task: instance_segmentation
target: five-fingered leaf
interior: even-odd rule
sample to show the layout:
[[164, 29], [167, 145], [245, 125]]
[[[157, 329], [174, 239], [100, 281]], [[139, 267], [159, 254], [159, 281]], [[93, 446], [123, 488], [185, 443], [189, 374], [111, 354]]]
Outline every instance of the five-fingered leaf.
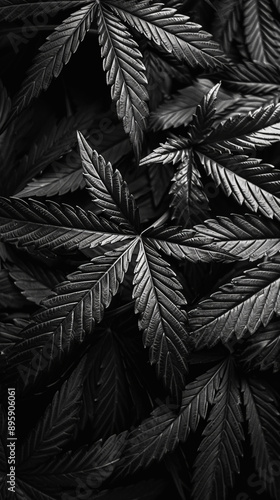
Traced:
[[[35, 231], [37, 235], [36, 242], [38, 247], [50, 246], [48, 234], [52, 235], [52, 246], [56, 251], [59, 246], [72, 250], [77, 247], [86, 248], [96, 244], [118, 243], [113, 251], [108, 251], [105, 256], [94, 258], [91, 263], [82, 265], [79, 271], [68, 276], [68, 281], [64, 282], [56, 287], [54, 296], [43, 301], [43, 309], [33, 317], [33, 323], [25, 331], [25, 339], [18, 345], [15, 353], [11, 353], [12, 363], [17, 366], [24, 361], [28, 361], [30, 366], [26, 370], [25, 384], [31, 379], [36, 379], [42, 370], [50, 367], [54, 361], [60, 359], [72, 349], [74, 342], [81, 342], [87, 334], [91, 333], [95, 323], [102, 320], [104, 310], [110, 303], [124, 277], [138, 241], [138, 235], [134, 233], [133, 223], [137, 224], [136, 207], [118, 171], [114, 173], [110, 164], [106, 165], [104, 159], [91, 151], [86, 142], [81, 143], [81, 150], [87, 186], [95, 204], [106, 210], [107, 220], [79, 210], [80, 218], [76, 217], [75, 211], [67, 207], [62, 212], [57, 205], [53, 205], [56, 216], [45, 209], [43, 204], [29, 201], [30, 210], [27, 202], [16, 200], [11, 211], [18, 219], [22, 217], [21, 207], [26, 207], [27, 214], [31, 216], [31, 221], [36, 221], [35, 230], [30, 236], [31, 223], [26, 223], [26, 214], [23, 225], [18, 224], [18, 232], [9, 229], [11, 222], [6, 225], [6, 217], [2, 228], [5, 241], [17, 241], [18, 233], [22, 245], [33, 241]], [[65, 222], [71, 225], [68, 214], [71, 214], [71, 222], [85, 229], [85, 222], [89, 231], [78, 231], [79, 235], [77, 240], [77, 231], [66, 229]], [[110, 236], [105, 231], [98, 233], [102, 226], [114, 231]], [[42, 238], [42, 224], [46, 232]], [[56, 225], [55, 231], [49, 223]], [[46, 362], [46, 351], [50, 355]], [[121, 247], [119, 243], [124, 243]]]
[[[259, 159], [250, 157], [258, 149], [262, 149], [280, 140], [280, 108], [278, 104], [273, 104], [259, 108], [251, 113], [231, 117], [220, 124], [215, 125], [215, 103], [217, 87], [213, 87], [202, 100], [201, 105], [197, 105], [197, 112], [189, 126], [186, 136], [172, 137], [141, 161], [142, 166], [148, 163], [179, 163], [176, 174], [180, 180], [180, 171], [182, 162], [187, 161], [190, 156], [194, 156], [197, 167], [203, 167], [207, 175], [211, 176], [217, 186], [221, 188], [227, 196], [232, 196], [240, 204], [244, 204], [255, 212], [259, 211], [270, 218], [275, 217], [279, 220], [280, 206], [278, 187], [280, 180], [280, 171], [271, 165], [263, 163]], [[183, 189], [177, 180], [178, 192]], [[170, 199], [173, 207], [174, 200]], [[173, 184], [172, 191], [176, 188]]]
[[[0, 202], [0, 344], [1, 392], [0, 433], [0, 498], [11, 500], [71, 500], [82, 497], [109, 500], [156, 499], [164, 495], [185, 500], [225, 500], [240, 491], [240, 484], [234, 485], [235, 475], [241, 471], [249, 497], [279, 499], [279, 402], [276, 373], [279, 369], [280, 195], [279, 145], [280, 141], [279, 68], [280, 0], [219, 0], [212, 2], [137, 0], [31, 0], [0, 0], [2, 75], [6, 88], [0, 84], [1, 195]], [[17, 437], [15, 460], [5, 441], [7, 435]], [[140, 162], [148, 168], [137, 169], [142, 150], [148, 156]], [[56, 197], [50, 200], [35, 201], [30, 196]], [[246, 477], [247, 458], [253, 474]], [[10, 480], [16, 464], [16, 485]], [[215, 40], [219, 40], [228, 56], [224, 55]], [[26, 411], [35, 416], [26, 422]]]
[[[119, 172], [92, 150], [81, 134], [79, 140], [86, 185], [93, 202], [102, 210], [102, 216], [96, 216], [91, 213], [50, 203], [51, 214], [43, 203], [32, 201], [12, 200], [8, 202], [3, 198], [4, 215], [1, 230], [3, 240], [29, 246], [35, 242], [32, 250], [50, 249], [55, 251], [94, 248], [101, 245], [111, 248], [102, 255], [93, 258], [90, 263], [81, 265], [79, 270], [69, 275], [66, 281], [56, 286], [54, 295], [41, 302], [43, 309], [33, 316], [33, 322], [24, 331], [24, 340], [11, 350], [9, 359], [13, 370], [18, 364], [27, 363], [25, 385], [38, 379], [39, 375], [72, 351], [74, 345], [83, 341], [85, 337], [92, 333], [95, 325], [103, 319], [104, 311], [110, 304], [113, 296], [117, 293], [135, 253], [134, 282], [135, 312], [140, 313], [139, 326], [144, 332], [144, 345], [150, 346], [150, 362], [156, 364], [157, 373], [171, 393], [179, 399], [179, 388], [183, 386], [187, 367], [186, 362], [188, 352], [186, 332], [186, 316], [183, 310], [186, 305], [180, 282], [158, 250], [166, 254], [193, 261], [231, 261], [244, 257], [241, 249], [237, 256], [224, 248], [224, 244], [210, 248], [214, 239], [205, 238], [194, 231], [152, 226], [141, 233], [136, 204]], [[245, 241], [243, 248], [252, 243]], [[274, 241], [269, 245], [274, 246]]]

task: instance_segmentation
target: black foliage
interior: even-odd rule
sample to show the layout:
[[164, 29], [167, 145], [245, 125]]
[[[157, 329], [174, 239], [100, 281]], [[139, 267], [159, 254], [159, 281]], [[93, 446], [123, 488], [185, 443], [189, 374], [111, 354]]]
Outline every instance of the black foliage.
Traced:
[[[279, 389], [280, 349], [280, 101], [280, 2], [276, 0], [163, 0], [88, 0], [28, 1], [0, 0], [0, 366], [1, 374], [0, 429], [0, 498], [4, 500], [130, 500], [171, 498], [175, 500], [280, 500], [280, 412]], [[15, 455], [10, 451], [15, 427]], [[10, 476], [15, 467], [15, 486]], [[15, 393], [15, 413], [11, 405]]]

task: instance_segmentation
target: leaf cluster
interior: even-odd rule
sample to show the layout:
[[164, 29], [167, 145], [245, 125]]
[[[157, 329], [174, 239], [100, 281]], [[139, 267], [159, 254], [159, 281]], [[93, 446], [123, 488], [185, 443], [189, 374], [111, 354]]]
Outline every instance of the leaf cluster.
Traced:
[[[251, 498], [278, 500], [280, 488], [280, 417], [279, 384], [280, 352], [280, 135], [279, 70], [280, 6], [277, 0], [218, 0], [214, 1], [96, 0], [26, 1], [0, 0], [0, 178], [0, 368], [2, 381], [0, 395], [0, 496], [4, 499], [30, 500], [87, 499], [114, 500], [159, 499], [166, 495], [175, 500], [243, 500]], [[16, 491], [10, 487], [8, 387], [16, 392]]]

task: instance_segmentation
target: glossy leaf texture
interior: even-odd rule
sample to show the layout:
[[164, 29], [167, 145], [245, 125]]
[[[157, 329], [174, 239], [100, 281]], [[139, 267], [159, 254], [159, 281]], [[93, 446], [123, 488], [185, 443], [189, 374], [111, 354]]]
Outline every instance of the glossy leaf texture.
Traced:
[[137, 45], [130, 34], [125, 25], [115, 18], [113, 14], [99, 3], [98, 25], [99, 35], [99, 42], [102, 48], [101, 53], [104, 62], [103, 65], [107, 78], [107, 84], [111, 86], [112, 99], [116, 102], [116, 107], [119, 118], [123, 120], [124, 129], [129, 135], [134, 146], [137, 157], [140, 155], [139, 145], [143, 140], [143, 132], [147, 125], [148, 107], [146, 102], [148, 99], [148, 93], [146, 88], [147, 80], [144, 73], [145, 67], [142, 61], [142, 57]]
[[252, 61], [263, 63], [273, 63], [279, 56], [279, 46], [277, 42], [279, 38], [279, 18], [276, 14], [276, 8], [279, 13], [279, 5], [275, 4], [274, 0], [251, 0], [247, 2], [243, 2], [239, 0], [228, 0], [224, 2], [217, 1], [217, 7], [221, 6], [221, 16], [222, 22], [219, 23], [218, 18], [216, 18], [217, 33], [217, 37], [221, 42], [227, 52], [231, 53], [233, 45], [241, 31], [242, 35], [242, 49], [246, 49]]
[[[244, 204], [254, 212], [258, 211], [270, 218], [279, 218], [279, 206], [278, 189], [280, 177], [279, 169], [274, 169], [273, 165], [262, 163], [260, 159], [254, 157], [255, 150], [265, 148], [280, 140], [279, 129], [279, 104], [273, 104], [256, 109], [254, 112], [229, 118], [215, 126], [215, 104], [217, 97], [214, 86], [201, 101], [188, 128], [185, 136], [172, 137], [146, 157], [141, 160], [141, 166], [150, 163], [179, 163], [177, 170], [177, 177], [180, 178], [180, 162], [188, 158], [190, 154], [194, 156], [198, 165], [203, 168], [206, 174], [212, 178], [217, 188], [221, 188], [227, 196], [232, 196], [238, 204]], [[177, 187], [173, 185], [172, 191]], [[171, 206], [175, 202], [171, 201]]]
[[27, 20], [31, 16], [36, 21], [45, 15], [48, 22], [50, 17], [69, 9], [77, 9], [61, 22], [61, 19], [36, 54], [20, 88], [14, 98], [11, 112], [7, 120], [6, 125], [31, 104], [43, 91], [47, 90], [53, 80], [59, 76], [63, 68], [75, 53], [93, 24], [97, 20], [98, 36], [107, 84], [111, 86], [111, 96], [116, 105], [117, 114], [131, 140], [136, 157], [139, 158], [149, 113], [147, 102], [149, 98], [148, 89], [147, 72], [139, 46], [130, 29], [136, 29], [141, 35], [157, 44], [165, 51], [192, 67], [212, 68], [223, 66], [226, 60], [222, 51], [209, 33], [203, 30], [200, 25], [189, 21], [189, 17], [177, 13], [176, 9], [165, 7], [159, 3], [155, 3], [151, 6], [149, 2], [143, 1], [137, 6], [124, 1], [106, 1], [84, 0], [80, 2], [58, 2], [54, 7], [54, 2], [37, 2], [33, 4], [14, 4], [4, 2], [1, 20], [11, 22], [20, 19]]
[[[247, 332], [252, 335], [260, 325], [266, 326], [275, 314], [279, 315], [279, 306], [278, 302], [279, 288], [279, 277], [278, 273], [279, 261], [279, 256], [269, 261], [261, 264], [252, 270], [245, 271], [243, 275], [233, 279], [231, 283], [224, 285], [208, 299], [201, 302], [190, 314], [191, 327], [196, 337], [196, 342], [200, 347], [213, 345], [220, 340], [227, 341], [234, 336], [238, 339], [242, 338]], [[227, 328], [223, 328], [226, 322]]]
[[0, 457], [0, 498], [4, 500], [162, 500], [280, 500], [280, 409], [279, 386], [280, 352], [280, 74], [279, 70], [280, 0], [138, 0], [0, 0]]

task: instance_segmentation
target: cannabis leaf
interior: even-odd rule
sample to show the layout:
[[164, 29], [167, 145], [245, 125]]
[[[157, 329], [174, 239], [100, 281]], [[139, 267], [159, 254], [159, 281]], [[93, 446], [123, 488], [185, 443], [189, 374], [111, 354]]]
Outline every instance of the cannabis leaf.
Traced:
[[[56, 154], [50, 158], [47, 153], [47, 160], [48, 168], [39, 176], [33, 179], [20, 191], [15, 194], [21, 198], [34, 196], [39, 197], [45, 196], [49, 197], [57, 194], [62, 195], [70, 191], [72, 192], [80, 188], [81, 189], [85, 187], [81, 159], [78, 149], [75, 145], [71, 152], [65, 153], [61, 159], [61, 156], [64, 151], [59, 146], [56, 151], [52, 144], [51, 151]], [[104, 117], [104, 123], [111, 125], [105, 128], [105, 133], [100, 136], [97, 141], [94, 136], [99, 120], [93, 121], [90, 113], [86, 112], [90, 120], [90, 126], [87, 135], [89, 135], [88, 139], [89, 145], [94, 146], [98, 142], [99, 150], [106, 161], [116, 162], [131, 150], [130, 144], [120, 124], [114, 124], [109, 117]], [[68, 135], [66, 137], [67, 148], [69, 148], [70, 139]], [[36, 162], [36, 170], [43, 165]], [[73, 126], [73, 121], [70, 128], [72, 136]], [[83, 126], [78, 128], [83, 132]], [[75, 143], [76, 141], [76, 133], [75, 135]]]
[[[173, 127], [178, 127], [182, 125], [187, 126], [191, 121], [197, 105], [199, 104], [205, 94], [210, 91], [214, 84], [210, 80], [200, 78], [194, 84], [181, 89], [173, 96], [160, 105], [150, 116], [150, 127], [154, 130], [167, 129]], [[236, 92], [225, 91], [225, 89], [220, 89], [217, 97], [216, 106], [216, 117], [217, 123], [222, 118], [232, 117], [239, 114], [244, 114], [257, 108], [265, 105], [269, 102], [269, 98], [274, 99], [273, 86], [271, 92], [268, 96], [262, 97], [252, 94], [243, 95]], [[229, 84], [230, 67], [226, 69], [223, 84]], [[235, 84], [239, 85], [242, 83], [238, 80]], [[253, 92], [253, 89], [249, 88], [246, 90]], [[252, 78], [248, 81], [252, 82]], [[234, 67], [233, 71], [237, 69]], [[243, 89], [245, 93], [246, 88]]]
[[[267, 325], [275, 313], [279, 315], [278, 293], [279, 295], [279, 258], [278, 256], [265, 263], [261, 263], [256, 269], [246, 271], [239, 277], [234, 278], [231, 283], [224, 285], [208, 299], [201, 302], [196, 309], [190, 312], [189, 316], [192, 329], [196, 336], [196, 342], [200, 347], [213, 345], [220, 340], [227, 341], [235, 335], [237, 339], [242, 338], [246, 333], [253, 334], [261, 324], [265, 326]], [[227, 329], [223, 329], [226, 321]]]
[[[190, 123], [186, 137], [182, 136], [170, 139], [141, 161], [142, 166], [150, 162], [161, 163], [177, 163], [183, 161], [188, 155], [192, 154], [194, 169], [203, 167], [207, 175], [211, 176], [217, 187], [221, 187], [225, 194], [232, 197], [240, 204], [244, 204], [253, 211], [258, 211], [270, 218], [275, 217], [279, 219], [279, 199], [277, 195], [279, 179], [279, 171], [271, 165], [263, 163], [259, 159], [251, 157], [255, 150], [264, 148], [280, 140], [279, 129], [279, 105], [272, 104], [263, 108], [259, 108], [251, 113], [230, 118], [215, 127], [215, 104], [218, 86], [214, 86], [202, 100], [191, 123]], [[175, 200], [171, 198], [171, 206], [176, 206], [181, 203], [181, 197], [177, 196]], [[170, 193], [172, 196], [175, 190], [174, 185]], [[181, 168], [179, 163], [177, 171]]]
[[46, 409], [44, 414], [37, 424], [19, 446], [17, 456], [17, 472], [20, 489], [28, 496], [24, 498], [33, 499], [38, 495], [42, 498], [55, 498], [58, 485], [61, 492], [63, 487], [71, 488], [75, 492], [77, 479], [85, 479], [92, 489], [98, 488], [113, 471], [119, 456], [125, 434], [108, 438], [105, 443], [99, 441], [87, 449], [83, 448], [76, 451], [63, 453], [77, 423], [81, 406], [85, 359], [83, 359], [72, 373], [68, 380], [63, 383], [60, 390], [56, 392], [51, 403]]
[[[51, 403], [45, 411], [44, 415], [17, 451], [17, 466], [22, 473], [37, 467], [48, 458], [52, 457], [54, 453], [59, 453], [69, 441], [75, 425], [78, 419], [79, 411], [81, 404], [84, 361], [78, 365], [78, 366], [72, 373], [69, 379], [65, 381], [59, 392], [57, 391]], [[63, 433], [60, 432], [63, 427]]]
[[124, 129], [130, 136], [132, 142], [135, 146], [135, 151], [138, 158], [140, 154], [139, 146], [143, 140], [143, 131], [147, 125], [146, 118], [149, 112], [146, 102], [148, 99], [148, 93], [146, 89], [147, 82], [144, 71], [145, 67], [141, 59], [142, 57], [137, 45], [124, 24], [119, 21], [117, 23], [114, 15], [99, 3], [98, 23], [99, 37], [99, 42], [102, 47], [101, 54], [104, 60], [104, 69], [107, 74], [107, 83], [112, 86], [112, 98], [116, 103], [118, 116], [123, 120]]
[[204, 498], [210, 499], [218, 495], [222, 498], [226, 498], [226, 486], [233, 486], [233, 474], [240, 471], [239, 459], [242, 454], [241, 442], [244, 437], [241, 425], [242, 417], [238, 384], [235, 378], [231, 363], [229, 363], [219, 389], [213, 402], [213, 407], [210, 412], [207, 424], [203, 432], [203, 438], [199, 447], [197, 456], [194, 466], [195, 470], [193, 478], [193, 497], [197, 499]]
[[244, 402], [246, 409], [246, 418], [247, 418], [253, 453], [258, 474], [264, 482], [267, 489], [273, 498], [277, 498], [279, 491], [279, 482], [272, 472], [273, 468], [273, 463], [278, 460], [279, 452], [278, 430], [279, 428], [279, 412], [275, 403], [275, 398], [272, 392], [267, 386], [259, 384], [256, 380], [250, 377], [249, 382], [243, 380], [242, 391], [244, 395]]
[[[241, 25], [241, 32], [244, 45], [252, 61], [264, 63], [273, 63], [279, 57], [277, 40], [279, 39], [279, 19], [274, 15], [275, 4], [274, 0], [251, 0], [244, 2], [237, 0], [232, 1], [218, 2], [222, 7], [219, 18], [216, 22], [218, 29], [217, 37], [220, 39], [226, 51], [230, 51], [234, 42], [238, 37], [238, 25]], [[275, 7], [279, 9], [279, 5]]]
[[166, 453], [174, 450], [179, 441], [186, 441], [190, 430], [195, 431], [201, 418], [205, 419], [207, 414], [208, 405], [212, 404], [216, 393], [225, 370], [226, 364], [223, 362], [216, 365], [198, 377], [195, 381], [188, 384], [182, 394], [182, 402], [178, 414], [166, 405], [162, 405], [153, 411], [152, 415], [137, 428], [128, 434], [127, 441], [123, 454], [119, 463], [116, 469], [124, 473], [130, 473], [144, 466], [148, 466], [153, 460], [161, 460]]
[[[142, 61], [142, 55], [138, 48], [138, 44], [125, 24], [134, 29], [175, 57], [193, 67], [199, 66], [203, 68], [220, 66], [224, 64], [224, 56], [217, 43], [211, 39], [211, 35], [201, 29], [200, 25], [190, 22], [188, 16], [178, 14], [175, 9], [165, 7], [157, 3], [152, 4], [145, 0], [136, 5], [123, 1], [109, 1], [99, 2], [83, 0], [82, 4], [75, 2], [59, 2], [59, 11], [70, 8], [80, 7], [58, 25], [39, 49], [18, 92], [13, 100], [13, 106], [7, 123], [13, 119], [36, 99], [43, 90], [47, 90], [53, 78], [57, 78], [89, 31], [95, 17], [97, 18], [98, 36], [107, 84], [111, 86], [112, 99], [116, 104], [117, 116], [123, 121], [124, 129], [129, 135], [137, 158], [140, 154], [141, 146], [149, 112], [147, 104], [148, 99], [146, 69]], [[35, 5], [29, 5], [27, 10], [17, 5], [6, 5], [1, 18], [10, 21], [23, 17], [38, 16], [42, 13], [52, 12], [53, 2], [39, 3]]]
[[90, 3], [87, 5], [83, 6], [64, 20], [62, 24], [48, 37], [46, 42], [40, 48], [40, 53], [35, 57], [32, 65], [29, 69], [27, 75], [21, 88], [15, 97], [11, 114], [10, 119], [19, 113], [30, 104], [33, 99], [38, 97], [42, 90], [46, 90], [49, 86], [53, 77], [57, 78], [63, 68], [63, 64], [67, 64], [72, 54], [75, 53], [80, 43], [84, 38], [92, 23], [95, 8], [95, 4]]
[[[100, 257], [95, 257], [90, 263], [82, 265], [78, 271], [68, 276], [68, 281], [58, 285], [55, 290], [56, 295], [43, 301], [44, 309], [34, 316], [34, 323], [25, 332], [25, 339], [10, 359], [13, 366], [32, 359], [30, 350], [31, 338], [33, 349], [45, 346], [50, 354], [48, 365], [49, 369], [54, 358], [61, 359], [62, 354], [68, 352], [72, 347], [73, 341], [81, 342], [86, 334], [91, 333], [96, 322], [100, 322], [103, 317], [104, 309], [108, 307], [112, 298], [117, 292], [132, 259], [133, 252], [137, 250], [134, 287], [135, 311], [140, 313], [139, 325], [144, 331], [144, 345], [150, 346], [150, 361], [157, 364], [157, 372], [172, 392], [177, 391], [175, 383], [183, 384], [187, 354], [185, 324], [185, 314], [181, 308], [186, 303], [181, 292], [182, 287], [175, 274], [152, 246], [152, 232], [139, 233], [139, 222], [136, 205], [118, 171], [113, 172], [111, 165], [105, 163], [104, 159], [93, 152], [85, 140], [80, 137], [81, 153], [88, 190], [95, 204], [107, 214], [103, 223], [113, 231], [118, 226], [117, 234], [96, 233], [97, 226], [93, 227], [92, 237], [88, 232], [71, 230], [61, 227], [59, 222], [65, 219], [64, 213], [55, 204], [54, 208], [60, 219], [51, 217], [60, 228], [54, 230], [49, 224], [49, 212], [44, 211], [42, 203], [31, 202], [31, 207], [40, 208], [40, 213], [46, 214], [47, 232], [52, 234], [52, 243], [46, 246], [55, 250], [62, 247], [66, 249], [93, 247], [99, 244], [122, 242], [122, 245]], [[45, 365], [44, 352], [38, 353], [35, 369], [31, 369], [31, 376], [36, 379]], [[29, 231], [25, 238], [20, 236], [21, 244], [27, 244], [30, 239], [30, 224], [19, 221], [20, 230]], [[18, 238], [14, 230], [10, 233], [5, 220], [3, 228], [4, 240], [13, 241]], [[163, 280], [159, 273], [158, 260], [168, 269]], [[19, 216], [18, 206], [26, 206], [26, 202], [15, 200], [15, 207]], [[185, 249], [180, 250], [180, 244], [176, 243], [178, 250], [184, 257], [189, 254]], [[45, 238], [37, 238], [37, 246], [45, 245]], [[190, 248], [190, 259], [197, 258], [195, 249]], [[162, 363], [163, 353], [168, 353], [168, 363]], [[228, 254], [217, 253], [217, 258], [226, 259]], [[167, 280], [171, 289], [169, 293], [164, 286]], [[38, 214], [32, 213], [32, 220], [38, 221]], [[71, 208], [71, 220], [77, 220]], [[205, 255], [207, 261], [210, 257], [210, 253], [206, 250]], [[97, 217], [90, 216], [90, 220], [100, 221]], [[155, 319], [149, 323], [148, 319], [155, 315]], [[157, 246], [160, 240], [157, 234]]]
[[[280, 282], [280, 131], [279, 74], [280, 0], [183, 0], [81, 0], [0, 0], [0, 359], [0, 497], [9, 500], [73, 500], [78, 498], [102, 500], [157, 500], [164, 496], [173, 500], [246, 500], [279, 500], [280, 480], [279, 456]], [[15, 452], [6, 445], [15, 440]], [[15, 485], [12, 466], [16, 466]]]
[[251, 369], [268, 370], [272, 367], [275, 372], [279, 370], [279, 320], [277, 319], [272, 321], [265, 327], [260, 327], [257, 331], [251, 338], [247, 340], [245, 346], [243, 346], [243, 351], [240, 355], [244, 365]]

